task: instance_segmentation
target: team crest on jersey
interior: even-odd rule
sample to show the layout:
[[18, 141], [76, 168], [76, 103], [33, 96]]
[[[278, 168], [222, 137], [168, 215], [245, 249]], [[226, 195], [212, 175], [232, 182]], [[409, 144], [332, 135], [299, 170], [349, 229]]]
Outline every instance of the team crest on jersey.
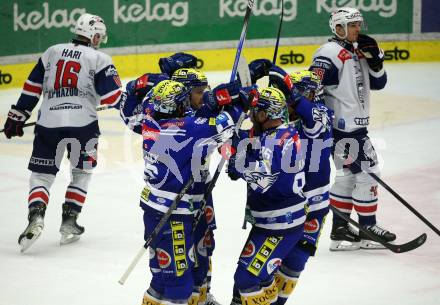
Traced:
[[251, 241], [249, 241], [244, 248], [241, 254], [241, 257], [252, 257], [255, 253], [255, 244]]
[[320, 228], [320, 225], [317, 219], [313, 219], [309, 221], [307, 221], [305, 222], [304, 227], [304, 232], [312, 234], [318, 232]]
[[338, 58], [342, 61], [343, 65], [347, 59], [348, 60], [352, 58], [351, 54], [345, 49], [341, 49], [340, 53], [339, 51]]
[[157, 248], [156, 251], [157, 258], [160, 268], [164, 269], [171, 265], [171, 258], [170, 254], [166, 251], [160, 248]]

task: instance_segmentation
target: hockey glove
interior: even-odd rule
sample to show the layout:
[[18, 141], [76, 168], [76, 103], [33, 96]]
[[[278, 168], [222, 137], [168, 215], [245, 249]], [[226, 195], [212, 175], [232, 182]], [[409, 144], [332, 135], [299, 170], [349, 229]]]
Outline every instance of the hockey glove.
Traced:
[[265, 76], [269, 75], [269, 70], [272, 66], [273, 65], [271, 61], [267, 59], [256, 59], [249, 64], [249, 69], [251, 77], [252, 84], [256, 84], [257, 80]]
[[160, 58], [159, 62], [159, 66], [162, 72], [162, 73], [166, 73], [170, 78], [176, 70], [183, 68], [196, 68], [197, 64], [197, 59], [196, 57], [192, 55], [187, 53], [179, 52], [165, 58]]
[[221, 84], [216, 87], [212, 90], [204, 93], [203, 98], [203, 103], [207, 105], [211, 110], [219, 109], [227, 105], [235, 104], [236, 103], [240, 103], [243, 97], [240, 93], [241, 86], [239, 81], [235, 81], [229, 83]]
[[160, 82], [164, 80], [168, 80], [169, 78], [167, 74], [163, 73], [147, 73], [136, 79], [127, 83], [126, 90], [129, 96], [135, 95], [140, 103], [149, 91], [156, 85]]
[[378, 72], [383, 68], [384, 54], [382, 49], [380, 49], [375, 39], [367, 35], [359, 34], [358, 43], [358, 49], [363, 55], [366, 59], [369, 66], [373, 71]]
[[270, 68], [269, 73], [269, 83], [273, 86], [281, 90], [284, 94], [287, 100], [291, 93], [293, 86], [292, 82], [288, 73], [281, 68], [275, 65], [274, 65]]
[[31, 114], [29, 111], [19, 109], [14, 105], [12, 105], [11, 108], [8, 113], [8, 117], [6, 122], [5, 123], [4, 128], [4, 132], [7, 138], [10, 139], [11, 137], [18, 136], [20, 137], [23, 136], [23, 128], [25, 123], [29, 118]]

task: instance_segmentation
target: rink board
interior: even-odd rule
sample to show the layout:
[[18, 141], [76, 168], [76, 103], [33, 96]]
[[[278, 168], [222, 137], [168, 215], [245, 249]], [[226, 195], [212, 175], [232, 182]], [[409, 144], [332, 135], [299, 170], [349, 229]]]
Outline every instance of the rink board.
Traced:
[[[429, 62], [440, 61], [440, 41], [436, 40], [430, 41], [417, 41], [383, 42], [379, 45], [385, 50], [385, 58], [387, 62], [405, 63], [412, 62]], [[143, 74], [147, 72], [159, 72], [158, 64], [159, 58], [170, 55], [172, 53], [149, 53], [147, 54], [118, 55], [113, 56], [114, 63], [122, 78], [135, 77]], [[188, 51], [199, 58], [199, 68], [205, 71], [222, 71], [231, 69], [235, 55], [236, 50], [232, 48], [226, 49], [202, 50]], [[313, 54], [320, 45], [293, 45], [279, 47], [277, 63], [282, 67], [306, 66], [310, 65]], [[22, 63], [24, 64], [4, 65], [0, 65], [0, 89], [21, 87], [32, 69], [35, 63]], [[246, 48], [243, 51], [248, 61], [258, 58], [267, 58], [272, 59], [274, 50], [273, 47], [266, 47]]]

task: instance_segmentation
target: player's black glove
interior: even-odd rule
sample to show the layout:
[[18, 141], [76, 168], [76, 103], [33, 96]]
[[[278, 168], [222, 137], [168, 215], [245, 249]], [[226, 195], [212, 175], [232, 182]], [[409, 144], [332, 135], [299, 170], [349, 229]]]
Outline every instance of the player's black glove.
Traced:
[[165, 58], [160, 58], [159, 62], [159, 66], [162, 72], [167, 74], [167, 75], [171, 77], [176, 70], [183, 68], [196, 68], [197, 64], [197, 59], [196, 57], [192, 55], [187, 53], [179, 52]]
[[273, 65], [271, 61], [267, 59], [256, 59], [249, 64], [249, 69], [251, 77], [252, 84], [256, 84], [257, 80], [265, 76], [269, 75], [269, 70], [272, 66]]
[[369, 66], [372, 70], [378, 72], [383, 68], [384, 54], [382, 49], [380, 49], [375, 39], [367, 35], [359, 34], [358, 41], [357, 40], [358, 45], [358, 49], [359, 49], [366, 59]]
[[20, 137], [23, 136], [23, 128], [25, 123], [29, 118], [31, 114], [30, 112], [25, 110], [19, 109], [14, 105], [12, 105], [11, 108], [8, 113], [8, 117], [6, 122], [5, 123], [4, 128], [4, 132], [7, 138], [10, 139], [11, 137], [18, 136]]

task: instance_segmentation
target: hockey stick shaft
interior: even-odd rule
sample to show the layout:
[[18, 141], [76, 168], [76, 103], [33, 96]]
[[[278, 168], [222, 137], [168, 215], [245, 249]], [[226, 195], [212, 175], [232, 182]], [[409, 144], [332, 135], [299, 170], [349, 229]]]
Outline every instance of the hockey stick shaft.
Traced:
[[283, 20], [284, 12], [284, 0], [281, 0], [281, 13], [279, 25], [278, 29], [277, 38], [275, 46], [273, 60], [273, 64], [276, 64], [277, 59], [277, 55], [278, 51], [280, 38], [281, 34]]
[[138, 253], [132, 261], [127, 269], [119, 280], [118, 282], [122, 285], [124, 284], [130, 274], [141, 258], [147, 250], [150, 245], [154, 242], [162, 229], [167, 222], [180, 201], [187, 192], [192, 186], [195, 178], [191, 177], [176, 197], [173, 202], [170, 206], [167, 211], [161, 218], [156, 226], [151, 233]]
[[375, 180], [390, 193], [400, 202], [406, 207], [421, 220], [438, 235], [440, 236], [440, 230], [436, 227], [429, 221], [420, 213], [404, 199], [386, 183], [379, 177], [376, 174], [372, 173], [367, 173]]
[[423, 245], [427, 238], [427, 235], [424, 233], [416, 238], [404, 244], [392, 244], [387, 242], [373, 234], [368, 230], [364, 228], [358, 223], [342, 212], [333, 206], [330, 206], [332, 212], [336, 214], [340, 217], [354, 226], [359, 229], [359, 231], [366, 235], [372, 240], [382, 245], [388, 249], [395, 253], [402, 253], [410, 251], [415, 249]]
[[[101, 105], [96, 108], [96, 111], [100, 111], [109, 109], [112, 108], [106, 105]], [[36, 125], [37, 122], [28, 122], [30, 123], [26, 123], [22, 126], [25, 127], [23, 128], [32, 126]], [[1, 128], [0, 133], [3, 133], [4, 131], [4, 129], [2, 129]]]
[[[383, 187], [401, 203], [406, 207], [415, 215], [421, 220], [431, 229], [438, 235], [440, 236], [440, 230], [436, 227], [412, 206], [403, 198], [392, 188], [383, 180], [377, 175], [375, 173], [368, 171], [364, 171], [369, 175], [375, 180]], [[350, 157], [353, 161], [353, 163], [362, 169], [363, 168], [361, 162], [355, 158], [353, 156], [349, 155]], [[345, 148], [340, 144], [338, 142], [337, 146], [344, 151]]]
[[231, 75], [230, 82], [232, 82], [235, 80], [237, 73], [237, 69], [239, 61], [243, 47], [247, 32], [249, 21], [254, 3], [255, 0], [248, 0], [248, 4], [246, 10], [243, 26], [239, 41], [237, 48], [236, 55], [235, 57]]

